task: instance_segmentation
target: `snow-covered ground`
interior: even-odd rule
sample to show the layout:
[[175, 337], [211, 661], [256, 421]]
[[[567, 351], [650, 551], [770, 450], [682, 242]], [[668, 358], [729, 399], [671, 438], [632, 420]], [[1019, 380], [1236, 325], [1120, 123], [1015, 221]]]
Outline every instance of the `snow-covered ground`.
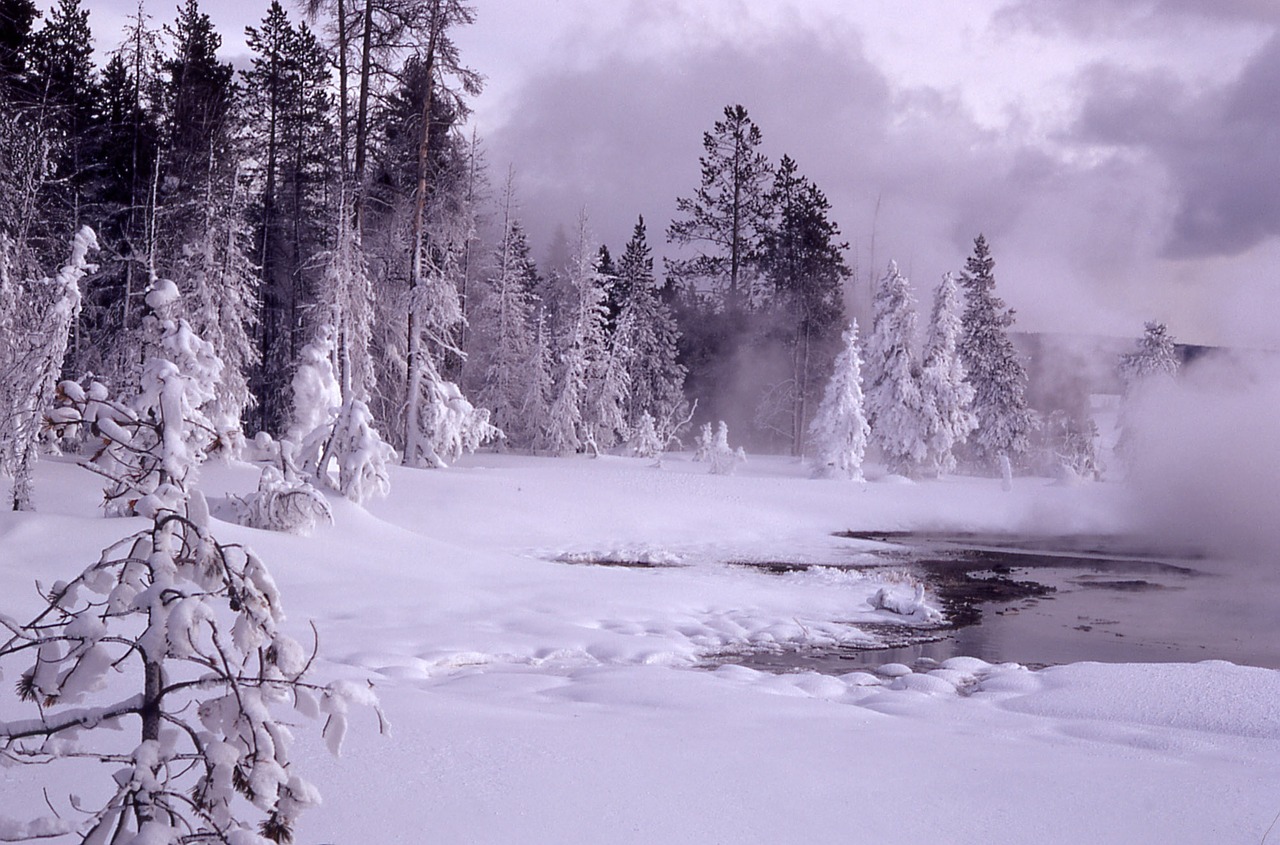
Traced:
[[[899, 618], [870, 604], [877, 591], [911, 586], [833, 568], [772, 575], [731, 561], [857, 562], [875, 547], [833, 536], [845, 529], [948, 529], [1104, 533], [1125, 529], [1127, 504], [1118, 485], [1051, 486], [1041, 479], [1018, 479], [1010, 494], [989, 478], [924, 483], [814, 481], [788, 459], [754, 458], [729, 478], [674, 455], [660, 469], [630, 458], [552, 459], [484, 454], [444, 471], [397, 471], [391, 496], [364, 509], [334, 499], [335, 526], [302, 538], [218, 524], [218, 539], [243, 541], [258, 550], [281, 585], [296, 637], [309, 642], [311, 620], [322, 637], [316, 676], [372, 680], [394, 727], [390, 736], [378, 736], [373, 715], [357, 720], [341, 760], [329, 758], [311, 725], [300, 726], [297, 763], [324, 791], [325, 805], [301, 818], [299, 843], [780, 843], [867, 842], [918, 843], [1258, 843], [1280, 806], [1280, 672], [1228, 664], [1077, 664], [1036, 671], [960, 658], [928, 674], [770, 675], [739, 666], [695, 668], [709, 654], [744, 649], [866, 641], [857, 624]], [[34, 514], [0, 514], [0, 601], [5, 612], [23, 618], [38, 607], [31, 582], [72, 574], [135, 524], [98, 517], [96, 480], [72, 463], [41, 463]], [[31, 815], [45, 771], [0, 769], [0, 816]], [[257, 484], [254, 467], [209, 465], [200, 484], [212, 503]], [[648, 568], [586, 565], [598, 560], [648, 563]], [[5, 695], [0, 718], [15, 714], [17, 703]]]

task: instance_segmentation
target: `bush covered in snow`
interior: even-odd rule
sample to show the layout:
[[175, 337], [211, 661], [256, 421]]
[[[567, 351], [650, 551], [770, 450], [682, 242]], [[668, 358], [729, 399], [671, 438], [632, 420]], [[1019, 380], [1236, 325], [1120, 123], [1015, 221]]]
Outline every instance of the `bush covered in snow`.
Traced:
[[322, 493], [309, 483], [296, 477], [291, 479], [276, 466], [265, 466], [262, 471], [257, 489], [246, 497], [234, 499], [237, 521], [250, 527], [308, 536], [320, 522], [333, 523], [332, 512]]
[[720, 421], [717, 428], [715, 438], [710, 447], [708, 454], [711, 474], [728, 475], [734, 472], [738, 463], [746, 463], [746, 455], [741, 446], [735, 450], [729, 447], [727, 433], [728, 427], [726, 421]]
[[[343, 683], [320, 687], [303, 680], [315, 656], [279, 628], [284, 618], [278, 588], [261, 560], [248, 548], [215, 540], [206, 501], [190, 487], [213, 430], [201, 409], [212, 398], [221, 365], [209, 347], [172, 314], [178, 298], [173, 284], [160, 282], [147, 295], [152, 324], [139, 394], [127, 400], [111, 400], [103, 385], [63, 382], [55, 426], [83, 426], [102, 439], [88, 466], [112, 480], [107, 492], [108, 509], [148, 517], [148, 526], [112, 544], [76, 577], [41, 590], [46, 607], [25, 625], [0, 613], [0, 664], [19, 663], [17, 692], [39, 717], [0, 722], [0, 761], [38, 764], [100, 762], [110, 767], [109, 787], [89, 802], [73, 796], [66, 811], [34, 822], [13, 823], [0, 818], [0, 838], [71, 836], [84, 843], [209, 843], [261, 845], [291, 841], [297, 816], [320, 799], [315, 788], [294, 771], [289, 760], [290, 733], [272, 711], [287, 704], [306, 717], [328, 714], [324, 732], [332, 750], [342, 741], [349, 702], [376, 704], [369, 689]], [[136, 743], [97, 743], [81, 735], [137, 718]], [[130, 686], [138, 692], [97, 704], [93, 696], [109, 686]], [[266, 498], [259, 500], [259, 516], [269, 517]]]
[[374, 425], [372, 414], [365, 402], [352, 399], [344, 403], [330, 423], [319, 427], [303, 442], [301, 450], [302, 460], [301, 471], [317, 480], [321, 485], [337, 491], [359, 505], [375, 496], [386, 496], [390, 489], [388, 467], [395, 459], [395, 452], [381, 437]]

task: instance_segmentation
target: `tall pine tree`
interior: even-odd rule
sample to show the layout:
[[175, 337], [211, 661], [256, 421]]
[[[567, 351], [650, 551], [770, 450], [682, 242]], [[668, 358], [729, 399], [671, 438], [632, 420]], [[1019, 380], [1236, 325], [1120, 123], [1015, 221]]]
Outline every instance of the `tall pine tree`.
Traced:
[[962, 328], [958, 290], [952, 274], [946, 273], [936, 291], [924, 349], [920, 377], [921, 400], [927, 425], [925, 468], [938, 476], [954, 471], [956, 465], [955, 450], [965, 442], [977, 423], [971, 409], [974, 391], [968, 382], [958, 346]]
[[961, 279], [965, 297], [962, 334], [959, 347], [967, 378], [974, 391], [973, 409], [977, 422], [975, 435], [969, 440], [969, 450], [977, 464], [990, 472], [998, 469], [1003, 456], [1016, 466], [1028, 450], [1033, 418], [1025, 400], [1026, 371], [1007, 332], [1014, 321], [1014, 314], [995, 293], [994, 260], [984, 237], [980, 234], [975, 240], [973, 253], [967, 260]]
[[677, 198], [678, 217], [668, 228], [668, 241], [681, 246], [695, 245], [700, 253], [694, 258], [670, 261], [668, 275], [687, 285], [708, 282], [718, 291], [725, 310], [741, 310], [750, 303], [755, 287], [755, 271], [761, 243], [771, 215], [767, 196], [772, 168], [760, 149], [763, 134], [742, 105], [725, 106], [723, 120], [716, 121], [711, 132], [704, 133], [700, 183], [693, 196]]
[[851, 274], [842, 254], [847, 245], [839, 241], [839, 228], [830, 218], [830, 204], [821, 190], [798, 172], [795, 161], [785, 155], [779, 164], [769, 196], [774, 215], [762, 241], [762, 264], [774, 288], [774, 309], [780, 322], [780, 338], [790, 355], [790, 447], [793, 455], [801, 455], [810, 414], [838, 346], [840, 327], [844, 323], [843, 284]]
[[652, 253], [647, 241], [644, 219], [640, 216], [619, 262], [614, 287], [619, 309], [615, 337], [617, 348], [625, 351], [625, 365], [629, 388], [625, 417], [628, 429], [638, 428], [645, 413], [653, 419], [657, 436], [664, 441], [670, 436], [684, 402], [683, 389], [685, 369], [677, 360], [679, 332], [670, 309], [660, 298], [653, 272]]
[[813, 454], [814, 476], [827, 477], [838, 474], [857, 481], [862, 478], [862, 465], [870, 429], [865, 417], [863, 392], [861, 385], [861, 356], [856, 320], [843, 333], [843, 347], [836, 360], [820, 404], [810, 424], [808, 433]]
[[878, 283], [873, 302], [873, 329], [867, 345], [868, 386], [866, 396], [872, 442], [877, 445], [890, 472], [909, 476], [925, 457], [926, 421], [913, 352], [916, 323], [915, 301], [906, 278], [901, 275], [895, 262], [891, 261], [885, 274]]

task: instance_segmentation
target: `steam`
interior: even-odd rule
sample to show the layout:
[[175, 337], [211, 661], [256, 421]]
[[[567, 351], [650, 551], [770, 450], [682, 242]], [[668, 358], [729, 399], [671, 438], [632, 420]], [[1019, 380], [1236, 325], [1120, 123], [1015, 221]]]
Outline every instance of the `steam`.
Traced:
[[1131, 483], [1133, 515], [1137, 528], [1161, 540], [1190, 544], [1215, 553], [1274, 563], [1280, 556], [1280, 449], [1277, 445], [1277, 421], [1280, 417], [1280, 367], [1274, 357], [1222, 353], [1189, 366], [1178, 380], [1152, 384], [1125, 411], [1132, 435]]

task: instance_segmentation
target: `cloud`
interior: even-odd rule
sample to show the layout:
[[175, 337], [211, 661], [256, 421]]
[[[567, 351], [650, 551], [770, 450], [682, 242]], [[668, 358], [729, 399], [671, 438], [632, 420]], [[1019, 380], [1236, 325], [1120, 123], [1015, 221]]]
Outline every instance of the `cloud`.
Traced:
[[1239, 255], [1280, 233], [1280, 195], [1273, 187], [1280, 178], [1280, 105], [1275, 94], [1280, 88], [1280, 36], [1273, 36], [1248, 62], [1238, 78], [1226, 86], [1198, 92], [1167, 74], [1130, 72], [1111, 66], [1094, 68], [1083, 77], [1084, 103], [1072, 132], [1079, 142], [1121, 148], [1150, 157], [1164, 168], [1172, 180], [1175, 208], [1163, 254], [1173, 259], [1188, 259]]
[[1280, 6], [1272, 0], [1117, 0], [1014, 0], [997, 13], [997, 21], [1007, 25], [1026, 27], [1049, 33], [1062, 30], [1081, 35], [1113, 34], [1119, 31], [1140, 32], [1175, 29], [1188, 30], [1206, 21], [1240, 24], [1280, 25]]
[[[856, 316], [865, 317], [867, 280], [895, 258], [925, 298], [943, 272], [960, 270], [977, 233], [992, 242], [1002, 296], [1019, 311], [1019, 329], [1136, 335], [1145, 319], [1165, 319], [1178, 336], [1198, 343], [1236, 339], [1239, 314], [1255, 314], [1277, 224], [1274, 203], [1265, 188], [1276, 152], [1274, 98], [1263, 102], [1275, 68], [1274, 45], [1256, 55], [1239, 78], [1211, 90], [1197, 89], [1175, 74], [1099, 65], [1045, 96], [1062, 97], [1062, 123], [1050, 127], [1010, 109], [1002, 126], [975, 119], [964, 77], [950, 85], [906, 86], [873, 60], [857, 28], [848, 23], [781, 16], [772, 23], [654, 38], [652, 48], [600, 49], [528, 74], [504, 102], [505, 122], [487, 133], [488, 160], [499, 174], [513, 162], [524, 221], [540, 257], [557, 224], [570, 224], [585, 206], [595, 235], [617, 253], [642, 213], [659, 256], [677, 198], [697, 188], [702, 138], [727, 104], [743, 103], [763, 131], [765, 152], [775, 161], [786, 152], [828, 196], [860, 274], [851, 296]], [[1240, 287], [1246, 306], [1219, 313], [1224, 275]], [[1248, 342], [1266, 342], [1278, 332], [1253, 320]], [[627, 37], [590, 30], [599, 45]]]

